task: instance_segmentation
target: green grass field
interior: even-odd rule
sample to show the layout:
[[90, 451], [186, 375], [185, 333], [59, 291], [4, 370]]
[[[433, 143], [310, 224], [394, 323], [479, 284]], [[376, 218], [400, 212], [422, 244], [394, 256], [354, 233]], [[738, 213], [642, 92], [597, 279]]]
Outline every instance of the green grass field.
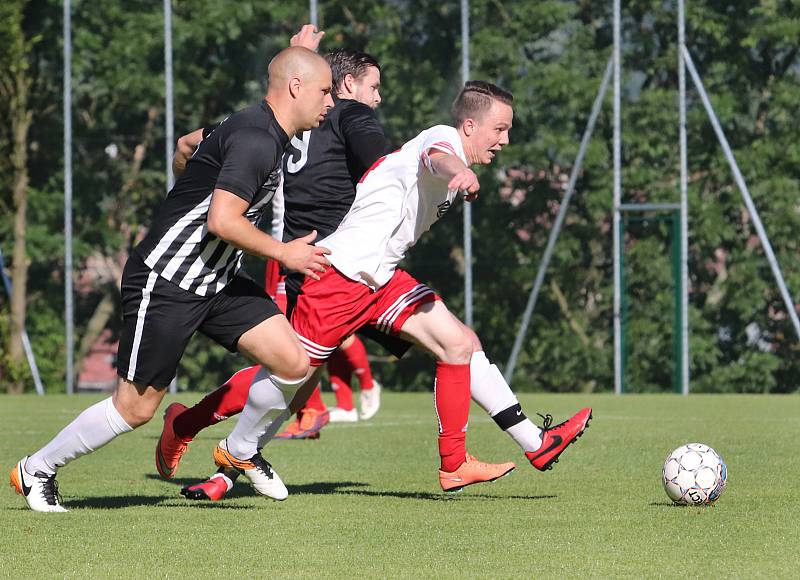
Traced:
[[[520, 399], [529, 414], [548, 411], [559, 421], [584, 404], [594, 406], [594, 419], [584, 437], [567, 451], [552, 471], [542, 475], [526, 464], [517, 447], [474, 405], [467, 439], [470, 451], [483, 460], [516, 460], [519, 468], [504, 480], [467, 489], [453, 498], [438, 492], [435, 423], [431, 394], [388, 394], [378, 415], [370, 422], [326, 427], [319, 441], [273, 442], [264, 452], [288, 485], [291, 496], [281, 504], [254, 495], [244, 481], [238, 483], [230, 498], [218, 503], [192, 503], [178, 494], [181, 485], [211, 472], [210, 449], [232, 426], [231, 422], [206, 430], [192, 445], [174, 482], [160, 481], [153, 466], [153, 451], [161, 426], [160, 419], [63, 469], [58, 479], [68, 514], [33, 514], [9, 486], [0, 495], [3, 530], [0, 577], [185, 577], [233, 575], [243, 577], [551, 577], [555, 575], [609, 577], [796, 577], [800, 562], [799, 474], [800, 396], [634, 396], [524, 395]], [[46, 397], [0, 397], [0, 460], [6, 474], [20, 457], [35, 450], [95, 398], [55, 396]], [[729, 466], [729, 486], [715, 507], [672, 507], [661, 487], [660, 472], [664, 457], [679, 444], [694, 441], [709, 443], [719, 451]], [[178, 398], [193, 402], [197, 394]]]

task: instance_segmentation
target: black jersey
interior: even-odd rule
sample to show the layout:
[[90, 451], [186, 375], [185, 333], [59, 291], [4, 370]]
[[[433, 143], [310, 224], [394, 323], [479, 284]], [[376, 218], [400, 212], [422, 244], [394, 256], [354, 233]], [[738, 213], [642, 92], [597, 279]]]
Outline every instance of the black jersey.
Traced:
[[290, 241], [317, 229], [319, 239], [329, 236], [338, 226], [350, 208], [355, 198], [355, 187], [359, 179], [376, 160], [388, 152], [387, 140], [374, 112], [370, 107], [355, 100], [335, 99], [335, 106], [328, 113], [323, 123], [317, 128], [292, 138], [283, 160], [283, 186], [285, 210], [284, 219], [283, 241]]
[[278, 123], [270, 107], [263, 101], [229, 116], [204, 138], [159, 210], [152, 228], [136, 250], [148, 266], [162, 277], [175, 283], [182, 288], [202, 296], [217, 294], [228, 284], [241, 266], [243, 252], [208, 232], [207, 217], [213, 191], [217, 188], [231, 192], [250, 203], [245, 217], [255, 224], [272, 198], [280, 181], [281, 165], [280, 161], [289, 139]]

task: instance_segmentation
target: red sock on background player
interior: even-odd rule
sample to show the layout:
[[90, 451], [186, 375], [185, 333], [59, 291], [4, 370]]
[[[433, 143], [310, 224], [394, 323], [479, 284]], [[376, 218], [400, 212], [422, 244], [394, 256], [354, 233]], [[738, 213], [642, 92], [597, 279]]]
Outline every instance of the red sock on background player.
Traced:
[[370, 365], [368, 361], [366, 348], [358, 336], [354, 335], [351, 338], [351, 344], [340, 347], [337, 353], [340, 353], [346, 361], [351, 371], [359, 380], [361, 391], [373, 389], [374, 384]]
[[179, 414], [173, 422], [173, 429], [176, 435], [185, 439], [192, 439], [200, 431], [206, 427], [213, 425], [241, 412], [246, 403], [251, 383], [256, 374], [261, 367], [256, 365], [238, 371], [220, 387], [207, 395], [198, 403]]
[[336, 398], [336, 407], [346, 411], [350, 411], [354, 409], [353, 394], [350, 383], [352, 378], [353, 367], [350, 363], [340, 347], [327, 361], [327, 368], [332, 388]]

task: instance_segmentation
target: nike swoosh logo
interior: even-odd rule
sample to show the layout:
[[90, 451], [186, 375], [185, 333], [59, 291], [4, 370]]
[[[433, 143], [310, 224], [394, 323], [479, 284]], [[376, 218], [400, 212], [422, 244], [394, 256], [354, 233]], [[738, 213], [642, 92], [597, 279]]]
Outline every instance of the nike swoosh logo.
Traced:
[[548, 453], [563, 443], [563, 437], [556, 435], [552, 435], [552, 443], [544, 450], [537, 453], [536, 457], [542, 456]]
[[166, 465], [161, 453], [160, 449], [161, 441], [160, 437], [156, 450], [156, 459], [158, 463], [161, 473], [165, 474], [167, 477], [171, 477], [174, 473], [176, 469], [171, 469]]
[[21, 462], [18, 467], [19, 470], [20, 482], [23, 489], [23, 494], [26, 498], [30, 494], [32, 487], [27, 485], [25, 479], [24, 475], [24, 471]]
[[457, 482], [462, 482], [463, 480], [462, 478], [458, 477], [445, 477], [444, 479], [448, 481]]
[[521, 410], [517, 410], [516, 413], [517, 416], [521, 416], [522, 415], [522, 411]]

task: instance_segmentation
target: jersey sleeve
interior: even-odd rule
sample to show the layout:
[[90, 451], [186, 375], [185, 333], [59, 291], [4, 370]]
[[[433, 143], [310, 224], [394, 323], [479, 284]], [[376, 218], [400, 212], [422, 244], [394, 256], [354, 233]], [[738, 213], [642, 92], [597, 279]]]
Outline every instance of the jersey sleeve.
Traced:
[[439, 125], [430, 129], [423, 141], [420, 148], [420, 160], [429, 171], [433, 171], [429, 154], [433, 150], [440, 151], [461, 158], [457, 152], [459, 136], [455, 128], [443, 125]]
[[240, 197], [246, 201], [251, 202], [272, 171], [277, 167], [280, 159], [280, 154], [277, 141], [262, 129], [250, 127], [240, 129], [228, 135], [221, 145], [222, 165], [216, 183], [215, 188], [226, 190]]
[[340, 126], [347, 150], [347, 157], [359, 176], [366, 172], [374, 163], [377, 159], [390, 152], [391, 149], [381, 126], [373, 110], [369, 107], [361, 103], [354, 103], [342, 111], [340, 118]]
[[202, 138], [205, 139], [209, 137], [220, 124], [221, 123], [216, 123], [211, 125], [205, 126], [202, 129]]

